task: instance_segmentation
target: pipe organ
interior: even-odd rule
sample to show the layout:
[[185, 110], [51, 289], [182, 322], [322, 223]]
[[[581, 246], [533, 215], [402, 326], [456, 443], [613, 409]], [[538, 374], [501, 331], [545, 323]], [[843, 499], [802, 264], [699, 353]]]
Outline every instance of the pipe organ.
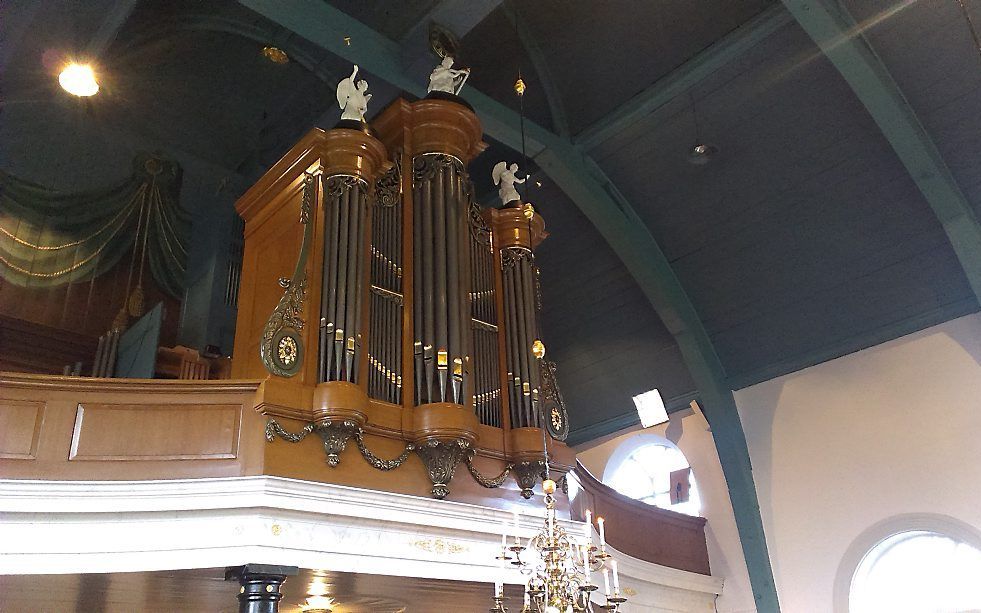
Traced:
[[[541, 474], [545, 451], [559, 474], [573, 465], [575, 456], [561, 441], [567, 431], [566, 415], [538, 334], [538, 275], [533, 250], [545, 237], [544, 222], [531, 205], [515, 201], [502, 208], [483, 209], [476, 203], [467, 164], [485, 148], [478, 118], [463, 101], [441, 97], [410, 102], [396, 99], [369, 127], [346, 120], [330, 131], [313, 130], [240, 199], [236, 208], [247, 223], [233, 377], [265, 377], [256, 409], [268, 417], [267, 439], [297, 441], [313, 433], [321, 438], [329, 466], [336, 467], [351, 440], [375, 472], [359, 470], [338, 481], [385, 490], [392, 470], [404, 475], [418, 459], [422, 464], [434, 497], [445, 497], [457, 466], [465, 463], [479, 487], [501, 487], [512, 473], [526, 498]], [[295, 433], [282, 425], [291, 421], [303, 426]]]

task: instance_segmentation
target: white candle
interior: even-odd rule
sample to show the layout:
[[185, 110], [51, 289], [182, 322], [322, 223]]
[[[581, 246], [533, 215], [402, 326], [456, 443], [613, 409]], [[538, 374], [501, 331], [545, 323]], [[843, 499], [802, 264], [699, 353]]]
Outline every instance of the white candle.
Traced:
[[590, 545], [591, 545], [592, 541], [592, 515], [590, 510], [586, 510], [585, 514], [585, 518], [584, 535]]
[[586, 583], [588, 586], [591, 582], [591, 573], [589, 551], [589, 545], [583, 545], [581, 550], [584, 562], [584, 570]]
[[529, 590], [530, 590], [530, 585], [526, 586], [526, 590], [524, 594], [524, 603], [525, 607], [530, 607], [531, 602]]
[[612, 560], [611, 562], [613, 577], [613, 584], [615, 593], [619, 594], [620, 590], [618, 570], [618, 564], [616, 560]]
[[517, 510], [513, 510], [513, 532], [515, 545], [520, 545], [520, 539], [517, 533], [519, 526], [519, 515]]
[[601, 545], [601, 549], [605, 552], [606, 543], [605, 538], [605, 529], [604, 527], [605, 521], [602, 517], [598, 517], [597, 521], [599, 532]]
[[502, 552], [506, 552], [507, 544], [507, 523], [502, 521], [502, 543], [501, 541], [502, 548]]
[[604, 566], [603, 570], [604, 586], [605, 590], [605, 594], [608, 598], [611, 595], [610, 590], [609, 578], [609, 574], [608, 570]]
[[495, 584], [495, 596], [498, 597], [502, 597], [503, 595], [503, 582], [501, 581], [496, 581]]

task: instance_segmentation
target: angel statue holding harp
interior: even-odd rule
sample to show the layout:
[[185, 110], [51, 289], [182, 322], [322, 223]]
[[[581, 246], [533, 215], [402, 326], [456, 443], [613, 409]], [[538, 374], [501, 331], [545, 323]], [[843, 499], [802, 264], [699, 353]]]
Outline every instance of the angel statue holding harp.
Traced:
[[470, 74], [470, 68], [460, 69], [453, 69], [454, 57], [447, 55], [442, 59], [441, 63], [434, 68], [430, 76], [427, 92], [431, 93], [435, 91], [458, 95], [464, 85]]
[[492, 171], [492, 177], [495, 185], [499, 185], [499, 196], [502, 202], [505, 206], [514, 201], [520, 201], [521, 197], [514, 184], [524, 184], [527, 178], [517, 178], [518, 167], [517, 163], [512, 163], [509, 168], [504, 160], [496, 164]]
[[336, 90], [337, 102], [342, 110], [341, 119], [365, 122], [364, 115], [367, 109], [367, 104], [373, 95], [367, 94], [368, 84], [365, 80], [359, 80], [355, 85], [355, 80], [359, 67], [355, 64], [351, 76], [342, 80], [338, 85]]

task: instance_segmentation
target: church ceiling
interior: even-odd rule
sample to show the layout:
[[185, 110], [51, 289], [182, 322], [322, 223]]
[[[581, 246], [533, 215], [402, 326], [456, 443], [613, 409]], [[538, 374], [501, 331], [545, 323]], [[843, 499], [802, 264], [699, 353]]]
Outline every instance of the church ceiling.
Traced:
[[[468, 85], [517, 111], [512, 88], [517, 65], [530, 87], [524, 106], [529, 119], [558, 134], [583, 135], [658, 84], [672, 84], [698, 68], [705, 52], [725, 37], [754, 36], [739, 30], [768, 12], [779, 24], [627, 125], [580, 144], [625, 198], [661, 248], [712, 342], [730, 386], [736, 388], [814, 364], [979, 309], [976, 299], [941, 224], [863, 103], [780, 3], [764, 1], [548, 2], [480, 4], [481, 16], [462, 33], [461, 61], [475, 70]], [[226, 176], [240, 193], [311, 127], [334, 125], [333, 86], [348, 68], [348, 62], [235, 2], [162, 2], [158, 0], [52, 1], [14, 7], [0, 23], [0, 89], [0, 168], [49, 186], [72, 188], [102, 183], [141, 150], [163, 150], [181, 161], [186, 170], [191, 210], [205, 208]], [[655, 386], [680, 405], [697, 390], [665, 313], [656, 312], [628, 268], [571, 199], [539, 172], [543, 185], [531, 194], [552, 235], [540, 248], [546, 341], [581, 441], [631, 423], [630, 396]], [[972, 207], [981, 207], [981, 168], [973, 160], [981, 140], [980, 61], [955, 2], [845, 1], [847, 8], [915, 111]], [[105, 95], [79, 107], [61, 98], [43, 67], [55, 51], [84, 47], [111, 30], [104, 57], [110, 69]], [[329, 3], [397, 44], [454, 3], [428, 0], [395, 3], [338, 0]], [[520, 160], [519, 154], [494, 141], [474, 166], [474, 179], [486, 205], [494, 201], [487, 171], [499, 157]], [[374, 114], [399, 94], [399, 89], [368, 73]], [[283, 66], [268, 63], [258, 52], [268, 43], [286, 49], [293, 61]], [[691, 164], [690, 148], [706, 142], [719, 150], [705, 165]], [[408, 72], [420, 57], [404, 57]], [[110, 17], [123, 14], [113, 30]]]

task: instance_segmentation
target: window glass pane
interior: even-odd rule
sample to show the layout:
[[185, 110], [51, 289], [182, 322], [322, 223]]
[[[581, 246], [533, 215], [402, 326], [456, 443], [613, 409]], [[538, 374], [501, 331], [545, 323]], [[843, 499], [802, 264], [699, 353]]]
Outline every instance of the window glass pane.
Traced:
[[981, 550], [936, 532], [911, 531], [894, 535], [878, 543], [862, 560], [853, 578], [849, 596], [850, 613], [878, 613], [885, 610], [894, 613], [949, 613], [981, 610]]
[[624, 495], [652, 505], [695, 516], [700, 514], [700, 500], [693, 476], [689, 475], [690, 482], [689, 501], [684, 503], [672, 504], [670, 492], [671, 486], [671, 473], [676, 470], [688, 468], [689, 464], [683, 453], [677, 448], [662, 444], [652, 443], [637, 448], [625, 459], [607, 481], [608, 485]]

